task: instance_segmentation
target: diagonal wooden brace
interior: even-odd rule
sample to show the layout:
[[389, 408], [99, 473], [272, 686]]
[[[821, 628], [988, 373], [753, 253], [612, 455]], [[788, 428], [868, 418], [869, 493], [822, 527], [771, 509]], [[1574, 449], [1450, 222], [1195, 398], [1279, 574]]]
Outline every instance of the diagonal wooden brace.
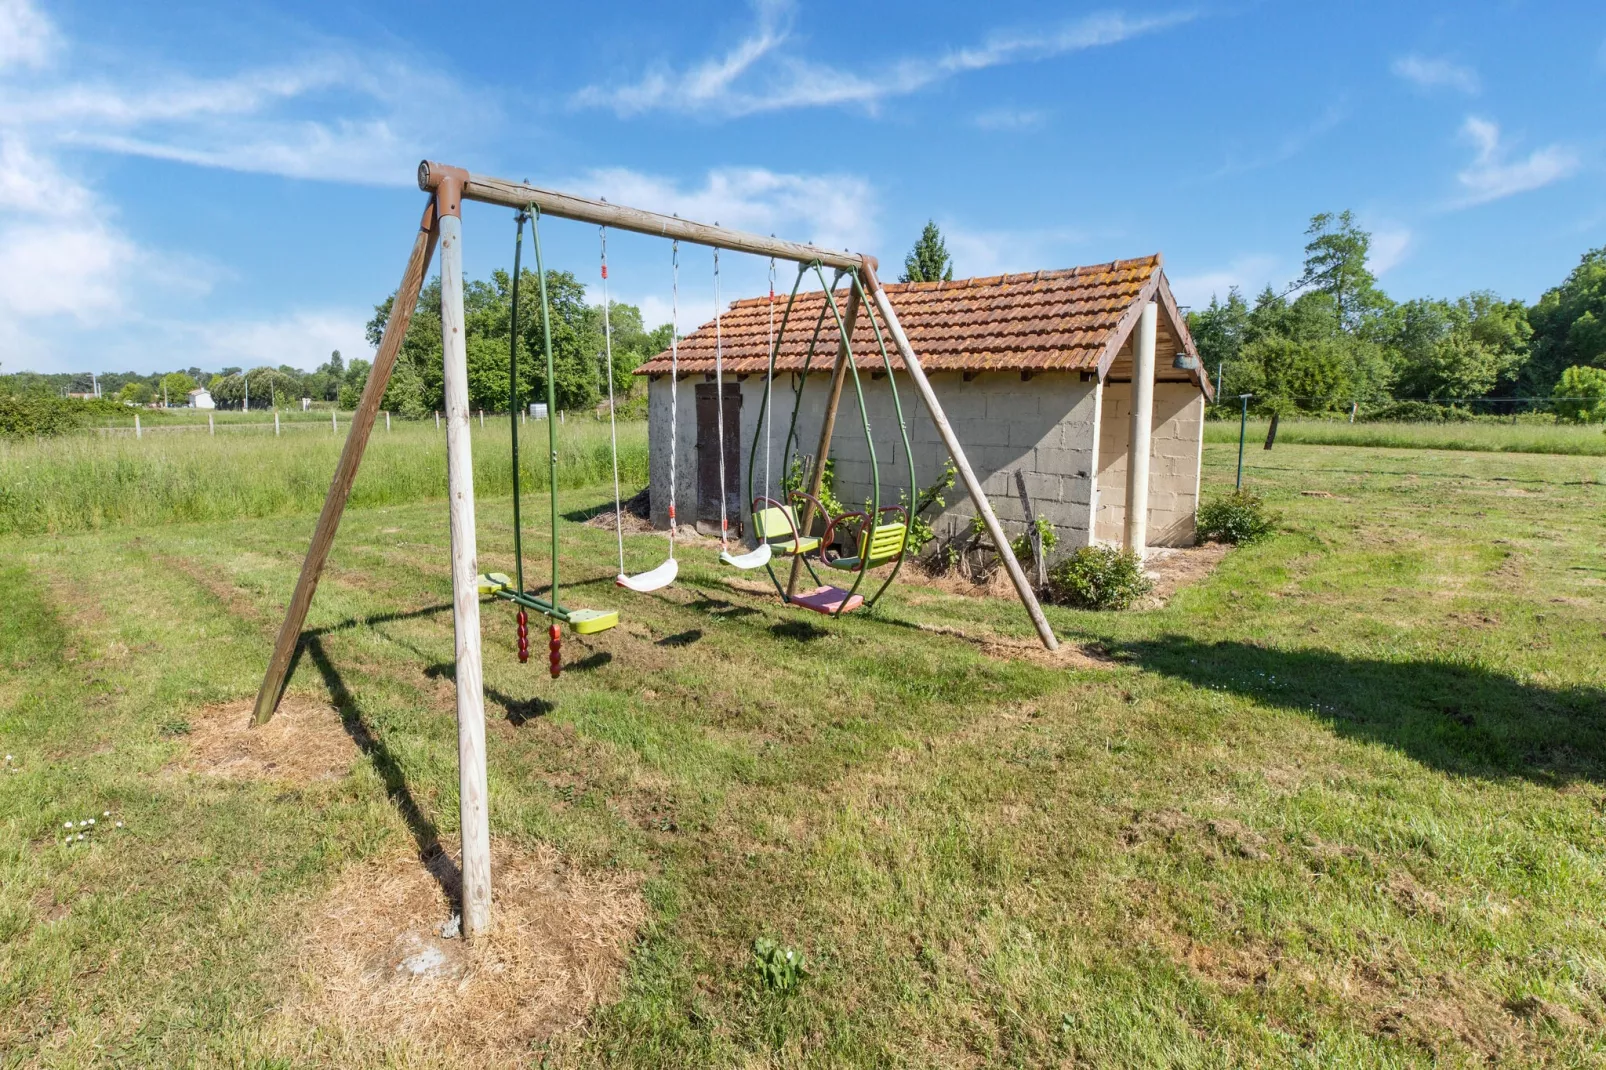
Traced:
[[337, 531], [381, 403], [412, 316], [438, 240], [439, 230], [435, 210], [435, 198], [430, 196], [363, 393], [360, 400], [271, 657], [255, 705], [253, 724], [265, 724], [277, 710], [310, 605]]

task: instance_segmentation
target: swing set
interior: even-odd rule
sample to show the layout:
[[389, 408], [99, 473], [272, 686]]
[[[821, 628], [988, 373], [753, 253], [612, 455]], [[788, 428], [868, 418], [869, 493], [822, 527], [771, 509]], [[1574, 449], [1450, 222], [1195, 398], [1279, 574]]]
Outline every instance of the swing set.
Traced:
[[[874, 449], [866, 403], [851, 349], [860, 306], [868, 306], [889, 383], [895, 370], [907, 373], [923, 402], [1044, 644], [1051, 651], [1057, 640], [875, 274], [873, 258], [710, 225], [476, 174], [424, 160], [418, 167], [418, 186], [430, 196], [255, 703], [254, 724], [265, 724], [277, 709], [302, 637], [305, 621], [437, 245], [440, 268], [462, 867], [462, 933], [471, 940], [489, 929], [491, 892], [480, 599], [484, 593], [519, 605], [521, 661], [527, 659], [527, 611], [549, 619], [553, 675], [559, 674], [561, 625], [581, 634], [609, 629], [617, 624], [616, 612], [568, 608], [559, 601], [556, 472], [557, 428], [549, 329], [545, 348], [552, 539], [551, 584], [543, 598], [524, 589], [517, 457], [518, 402], [516, 296], [514, 330], [510, 331], [510, 408], [514, 433], [515, 578], [479, 575], [464, 321], [461, 206], [464, 199], [513, 209], [521, 217], [515, 246], [514, 294], [518, 285], [523, 220], [532, 221], [544, 327], [550, 324], [536, 220], [543, 214], [672, 240], [678, 318], [678, 247], [681, 241], [772, 258], [771, 321], [773, 325], [773, 260], [787, 260], [800, 266], [779, 332], [772, 332], [764, 405], [748, 466], [748, 513], [759, 545], [752, 552], [731, 553], [721, 454], [721, 561], [742, 570], [765, 567], [782, 598], [791, 604], [837, 615], [867, 603], [859, 591], [869, 570], [892, 564], [893, 571], [867, 602], [874, 603], [900, 568], [908, 542], [909, 512], [902, 506], [882, 506], [878, 480], [868, 510], [831, 516], [821, 506], [821, 490], [835, 417], [845, 382], [851, 378], [872, 460]], [[823, 423], [806, 490], [792, 489], [783, 499], [772, 493], [769, 429], [776, 355], [803, 276], [811, 269], [823, 284], [826, 267], [838, 272], [824, 297], [840, 336]], [[631, 577], [624, 571], [622, 520], [617, 521], [621, 560], [616, 583], [634, 591], [653, 591], [674, 582], [674, 503], [670, 503], [669, 558], [655, 569]], [[855, 576], [849, 589], [824, 584], [804, 594], [795, 588], [804, 569], [818, 582], [815, 564]], [[791, 423], [781, 456], [788, 456], [796, 443], [803, 381], [795, 385]], [[678, 340], [671, 335], [671, 418], [677, 417]], [[754, 487], [753, 466], [759, 433], [765, 435], [765, 475], [762, 487]], [[722, 340], [716, 314], [716, 382], [723, 386]], [[846, 310], [837, 307], [834, 284], [851, 278]], [[611, 325], [605, 315], [611, 417], [612, 397]], [[825, 322], [825, 309], [816, 323], [809, 350], [810, 365]], [[915, 480], [901, 407], [897, 409], [905, 456]], [[790, 576], [783, 586], [773, 566], [777, 559], [790, 561]], [[842, 530], [849, 552], [837, 552], [834, 537]], [[896, 370], [886, 344], [889, 337], [902, 362]], [[606, 309], [606, 229], [603, 232], [604, 308]], [[825, 520], [821, 536], [809, 535], [816, 518]], [[674, 433], [670, 441], [671, 487], [674, 487]], [[723, 432], [723, 392], [716, 394]], [[617, 503], [617, 434], [613, 431]]]

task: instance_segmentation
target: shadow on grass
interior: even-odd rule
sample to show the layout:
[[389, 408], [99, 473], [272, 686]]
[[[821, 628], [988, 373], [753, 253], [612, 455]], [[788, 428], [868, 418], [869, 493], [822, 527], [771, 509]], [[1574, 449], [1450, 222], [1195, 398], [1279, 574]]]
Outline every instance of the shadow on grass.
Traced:
[[1184, 680], [1198, 687], [1231, 692], [1323, 719], [1340, 735], [1384, 743], [1429, 766], [1459, 775], [1521, 777], [1556, 787], [1578, 779], [1606, 784], [1606, 690], [1584, 686], [1551, 688], [1527, 683], [1474, 666], [1446, 661], [1391, 661], [1348, 657], [1324, 650], [1277, 650], [1240, 642], [1202, 642], [1185, 636], [1171, 635], [1143, 641], [1107, 644], [1117, 656], [1124, 655], [1147, 670]]
[[759, 614], [760, 610], [715, 597], [699, 591], [699, 598], [687, 603], [687, 608], [711, 615], [729, 619], [734, 619]]
[[699, 629], [690, 629], [682, 632], [664, 637], [655, 641], [658, 646], [674, 648], [689, 646], [697, 642], [702, 638], [704, 633]]
[[787, 620], [775, 624], [768, 629], [769, 633], [776, 638], [802, 642], [811, 642], [828, 637], [832, 634], [829, 630], [812, 622], [801, 620]]
[[402, 768], [381, 737], [374, 734], [363, 717], [358, 703], [324, 649], [318, 633], [303, 638], [302, 648], [318, 670], [334, 704], [340, 711], [344, 728], [362, 752], [369, 757], [384, 783], [388, 796], [404, 820], [415, 842], [420, 862], [437, 880], [457, 912], [461, 910], [461, 875], [457, 866], [441, 847], [437, 827], [418, 805], [408, 786]]
[[[502, 708], [508, 721], [516, 727], [554, 712], [555, 706], [552, 702], [538, 697], [514, 698], [491, 686], [482, 684], [485, 696]], [[424, 670], [426, 676], [432, 679], [444, 678], [455, 682], [455, 665], [448, 661], [427, 666]], [[538, 667], [533, 658], [529, 665], [532, 671], [547, 672], [544, 660]]]

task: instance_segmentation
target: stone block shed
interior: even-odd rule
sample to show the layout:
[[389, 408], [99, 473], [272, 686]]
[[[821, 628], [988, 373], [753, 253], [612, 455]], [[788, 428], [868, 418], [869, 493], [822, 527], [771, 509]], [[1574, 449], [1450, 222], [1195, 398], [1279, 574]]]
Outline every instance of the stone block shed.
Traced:
[[[886, 284], [886, 291], [971, 464], [1006, 530], [1025, 531], [1022, 481], [1033, 512], [1055, 524], [1061, 553], [1090, 543], [1127, 543], [1128, 463], [1133, 432], [1149, 434], [1146, 529], [1136, 532], [1140, 548], [1194, 543], [1204, 407], [1212, 389], [1156, 255], [1100, 265], [933, 283]], [[662, 353], [636, 370], [648, 378], [652, 523], [667, 527], [670, 435], [678, 439], [678, 521], [717, 534], [719, 510], [714, 364], [715, 328], [712, 320], [682, 340], [679, 347], [678, 427], [671, 426], [670, 353]], [[764, 297], [736, 301], [720, 318], [725, 391], [727, 508], [733, 525], [746, 517], [749, 460], [764, 392], [770, 325], [770, 300]], [[851, 347], [868, 407], [885, 505], [897, 502], [907, 483], [907, 466], [880, 354], [867, 315], [860, 314]], [[815, 291], [799, 293], [777, 362], [772, 398], [769, 490], [764, 491], [765, 444], [759, 442], [753, 491], [779, 497], [782, 445], [791, 415], [794, 383], [824, 299]], [[870, 496], [871, 464], [851, 380], [845, 386], [832, 443], [837, 497], [853, 508]], [[948, 455], [889, 341], [898, 389], [922, 487], [938, 476]], [[817, 442], [839, 336], [829, 313], [800, 405], [800, 452], [812, 453]], [[947, 509], [931, 523], [940, 540], [966, 532], [975, 510], [961, 486], [946, 493]], [[1132, 418], [1134, 367], [1152, 369], [1152, 414], [1147, 429]], [[778, 293], [774, 308], [777, 325], [788, 295]], [[841, 289], [836, 301], [845, 310], [848, 294]]]

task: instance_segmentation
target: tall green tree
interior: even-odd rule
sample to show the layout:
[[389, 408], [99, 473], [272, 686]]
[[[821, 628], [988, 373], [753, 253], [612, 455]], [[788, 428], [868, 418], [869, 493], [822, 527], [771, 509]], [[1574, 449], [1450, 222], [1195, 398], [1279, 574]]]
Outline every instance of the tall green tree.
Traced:
[[1565, 369], [1571, 366], [1592, 366], [1606, 369], [1606, 246], [1584, 253], [1580, 262], [1560, 285], [1546, 292], [1527, 314], [1533, 329], [1532, 356], [1521, 380], [1522, 388], [1533, 393], [1547, 393]]
[[953, 266], [943, 238], [934, 221], [928, 220], [921, 235], [904, 261], [904, 270], [899, 279], [904, 282], [922, 282], [951, 281], [953, 277]]
[[188, 404], [188, 392], [196, 388], [196, 380], [186, 372], [177, 371], [161, 376], [160, 387], [166, 403], [173, 406], [183, 406]]
[[1306, 233], [1310, 240], [1305, 247], [1304, 269], [1296, 287], [1325, 293], [1333, 299], [1342, 327], [1352, 330], [1360, 328], [1368, 317], [1386, 309], [1391, 302], [1376, 286], [1376, 279], [1367, 266], [1371, 242], [1371, 234], [1360, 228], [1349, 209], [1336, 214], [1320, 213], [1312, 217]]

